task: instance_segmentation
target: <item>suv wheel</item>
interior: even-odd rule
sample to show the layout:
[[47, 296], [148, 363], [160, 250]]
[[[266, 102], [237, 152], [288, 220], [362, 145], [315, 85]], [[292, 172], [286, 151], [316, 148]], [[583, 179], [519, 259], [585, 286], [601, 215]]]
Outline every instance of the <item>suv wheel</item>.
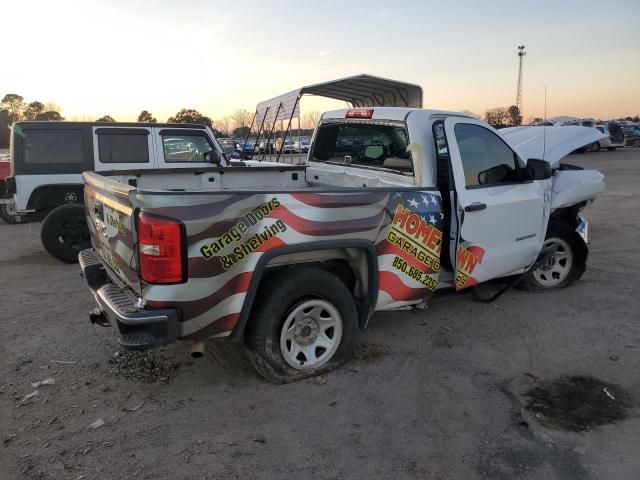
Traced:
[[577, 234], [568, 225], [561, 223], [550, 224], [545, 242], [544, 247], [556, 246], [557, 250], [555, 254], [542, 266], [535, 270], [529, 271], [519, 286], [524, 289], [541, 289], [560, 288], [570, 285], [581, 277], [586, 269], [587, 248]]
[[55, 258], [63, 262], [69, 263], [73, 263], [77, 262], [77, 258], [80, 251], [90, 247], [90, 237], [85, 214], [84, 206], [80, 204], [66, 204], [55, 208], [43, 219], [41, 230], [41, 241], [46, 251]]
[[599, 143], [600, 142], [593, 142], [590, 148], [591, 152], [597, 152], [599, 151], [601, 147]]
[[252, 364], [265, 379], [274, 383], [285, 383], [313, 376], [333, 369], [345, 362], [352, 353], [357, 326], [357, 312], [351, 292], [337, 277], [327, 271], [316, 268], [302, 267], [286, 270], [269, 278], [267, 287], [261, 290], [253, 310], [254, 314], [246, 333], [247, 349]]

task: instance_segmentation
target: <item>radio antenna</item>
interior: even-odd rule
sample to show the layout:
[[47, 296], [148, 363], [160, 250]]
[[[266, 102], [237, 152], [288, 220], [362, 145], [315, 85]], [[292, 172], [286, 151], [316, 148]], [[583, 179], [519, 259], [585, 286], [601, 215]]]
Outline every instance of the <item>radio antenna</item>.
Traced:
[[546, 147], [546, 137], [547, 115], [547, 86], [545, 83], [544, 96], [544, 114], [543, 135], [543, 153], [542, 157], [543, 161], [545, 159]]

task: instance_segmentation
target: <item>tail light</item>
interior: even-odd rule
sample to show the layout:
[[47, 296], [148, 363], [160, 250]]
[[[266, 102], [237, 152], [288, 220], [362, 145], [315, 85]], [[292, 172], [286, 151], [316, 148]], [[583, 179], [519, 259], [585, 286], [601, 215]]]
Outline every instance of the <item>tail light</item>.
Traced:
[[351, 109], [347, 110], [345, 118], [352, 118], [371, 119], [375, 110], [373, 109], [356, 108], [358, 109]]
[[178, 221], [141, 212], [138, 217], [137, 224], [139, 251], [139, 262], [140, 274], [143, 281], [153, 284], [167, 284], [182, 283], [186, 281], [186, 245], [184, 225]]

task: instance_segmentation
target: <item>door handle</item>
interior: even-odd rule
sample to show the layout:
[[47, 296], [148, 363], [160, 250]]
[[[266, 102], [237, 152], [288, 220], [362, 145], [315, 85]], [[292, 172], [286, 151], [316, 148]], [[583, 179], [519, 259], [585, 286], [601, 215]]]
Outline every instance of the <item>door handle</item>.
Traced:
[[485, 203], [475, 202], [465, 207], [464, 210], [466, 212], [471, 212], [483, 210], [487, 207]]

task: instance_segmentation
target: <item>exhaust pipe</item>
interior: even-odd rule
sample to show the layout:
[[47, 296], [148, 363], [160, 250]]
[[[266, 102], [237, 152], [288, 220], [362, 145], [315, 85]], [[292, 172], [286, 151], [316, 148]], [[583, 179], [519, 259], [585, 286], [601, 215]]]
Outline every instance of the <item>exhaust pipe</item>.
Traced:
[[190, 354], [192, 358], [199, 358], [203, 357], [205, 348], [205, 342], [203, 341], [194, 341], [191, 348]]

